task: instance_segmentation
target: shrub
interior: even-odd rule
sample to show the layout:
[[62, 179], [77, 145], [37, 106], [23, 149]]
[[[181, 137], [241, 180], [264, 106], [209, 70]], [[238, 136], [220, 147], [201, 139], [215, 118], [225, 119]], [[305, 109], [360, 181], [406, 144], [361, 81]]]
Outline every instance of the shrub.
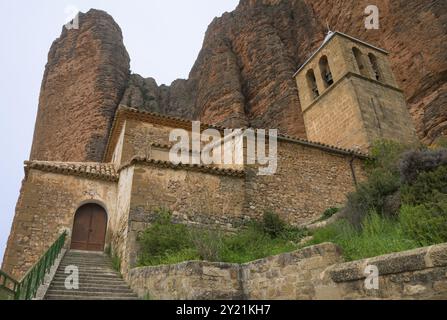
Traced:
[[401, 188], [401, 196], [404, 203], [411, 205], [419, 205], [423, 204], [436, 203], [442, 198], [447, 196], [447, 164], [431, 171], [420, 173], [418, 177], [410, 184], [404, 184]]
[[340, 209], [335, 207], [331, 207], [333, 208], [329, 208], [324, 211], [322, 217], [319, 219], [320, 221], [327, 220], [329, 219], [340, 211]]
[[393, 173], [381, 170], [372, 171], [368, 180], [358, 186], [357, 191], [348, 195], [348, 200], [345, 210], [347, 219], [351, 222], [353, 226], [359, 228], [366, 215], [372, 210], [381, 215], [388, 216], [394, 215], [395, 213], [386, 211], [387, 198], [395, 193], [399, 190], [399, 178], [393, 174]]
[[428, 205], [410, 206], [407, 205], [402, 207], [399, 219], [400, 219], [403, 230], [407, 236], [413, 238], [421, 246], [426, 246], [440, 243], [447, 242], [447, 201], [444, 201], [437, 204]]
[[275, 213], [270, 211], [268, 211], [264, 213], [262, 221], [262, 227], [265, 233], [266, 233], [272, 237], [277, 237], [282, 233], [284, 232], [286, 227], [286, 223]]
[[387, 171], [393, 174], [398, 174], [399, 166], [398, 167], [399, 161], [403, 153], [412, 147], [405, 145], [392, 141], [388, 140], [379, 140], [374, 143], [371, 149], [370, 153], [371, 159], [366, 161], [366, 166], [369, 171], [373, 171], [377, 169]]
[[234, 234], [225, 234], [220, 231], [189, 227], [172, 223], [169, 215], [164, 213], [158, 216], [155, 222], [138, 237], [141, 249], [139, 260], [139, 265], [149, 265], [172, 264], [190, 260], [201, 260], [242, 263], [297, 249], [300, 239], [306, 235], [306, 231], [288, 225], [275, 214], [271, 212], [265, 214], [262, 221], [248, 223], [245, 227]]
[[356, 192], [348, 195], [348, 200], [346, 206], [343, 210], [349, 222], [357, 228], [361, 228], [362, 222], [371, 210], [383, 216], [390, 217], [397, 215], [400, 204], [400, 199], [397, 193], [400, 186], [399, 161], [402, 155], [410, 147], [391, 141], [384, 140], [382, 141], [377, 141], [373, 146], [371, 150], [371, 159], [367, 161], [366, 168], [367, 166], [368, 179], [364, 182], [358, 185]]
[[338, 222], [315, 232], [313, 243], [318, 243], [329, 241], [336, 243], [341, 246], [347, 260], [358, 259], [425, 246], [447, 241], [447, 149], [436, 149], [432, 151], [421, 148], [411, 151], [406, 151], [407, 147], [387, 141], [376, 143], [372, 151], [374, 158], [367, 163], [368, 173], [368, 180], [358, 186], [357, 191], [349, 195], [346, 207], [343, 209], [347, 220]]
[[223, 245], [223, 236], [220, 231], [214, 230], [196, 229], [192, 229], [190, 235], [194, 246], [201, 260], [212, 261], [220, 261], [221, 257], [221, 253]]
[[192, 256], [191, 252], [186, 249], [192, 248], [192, 243], [189, 231], [186, 225], [172, 223], [170, 213], [164, 210], [161, 210], [157, 212], [156, 218], [153, 224], [138, 236], [138, 240], [142, 248], [142, 253], [140, 257], [140, 264], [151, 265], [162, 260], [169, 254], [178, 253], [185, 255]]
[[447, 149], [417, 151], [409, 151], [404, 154], [400, 163], [400, 173], [403, 184], [411, 184], [415, 182], [420, 174], [425, 172], [429, 172], [435, 170], [441, 166], [447, 166]]

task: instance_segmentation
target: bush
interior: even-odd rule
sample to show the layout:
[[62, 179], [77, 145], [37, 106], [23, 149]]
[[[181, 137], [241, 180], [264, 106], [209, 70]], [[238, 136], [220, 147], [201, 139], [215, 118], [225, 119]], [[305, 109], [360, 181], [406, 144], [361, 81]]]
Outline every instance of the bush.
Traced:
[[421, 246], [427, 246], [440, 243], [447, 242], [447, 201], [444, 201], [435, 205], [403, 206], [399, 218], [401, 222], [403, 230], [407, 236], [413, 238]]
[[431, 171], [420, 173], [418, 177], [414, 179], [411, 184], [404, 184], [401, 188], [401, 194], [402, 200], [405, 204], [414, 205], [429, 204], [438, 202], [447, 196], [447, 166], [445, 165]]
[[352, 225], [358, 228], [361, 227], [361, 224], [368, 212], [374, 211], [381, 215], [388, 216], [392, 216], [396, 214], [395, 212], [387, 212], [387, 198], [391, 195], [395, 194], [399, 189], [399, 178], [392, 173], [380, 169], [370, 173], [370, 176], [368, 180], [358, 186], [357, 191], [349, 195], [345, 210], [347, 219], [351, 222]]
[[399, 198], [396, 195], [399, 189], [400, 185], [399, 162], [402, 155], [409, 147], [392, 141], [385, 140], [376, 142], [372, 148], [371, 153], [371, 159], [366, 162], [368, 177], [366, 181], [358, 185], [356, 192], [348, 195], [348, 200], [344, 211], [347, 218], [352, 225], [357, 228], [361, 228], [362, 222], [371, 210], [383, 216], [390, 217], [397, 215], [400, 204]]
[[333, 207], [325, 210], [322, 215], [319, 219], [314, 222], [317, 222], [324, 221], [329, 219], [340, 211], [340, 209], [335, 207]]
[[344, 209], [346, 220], [334, 224], [315, 232], [313, 243], [318, 243], [329, 241], [336, 243], [341, 246], [347, 260], [360, 259], [439, 243], [447, 241], [447, 149], [424, 150], [418, 146], [418, 150], [406, 151], [407, 147], [390, 142], [384, 141], [376, 144], [372, 151], [374, 158], [367, 163], [368, 173], [368, 180], [358, 186], [357, 191], [349, 195], [346, 207]]
[[197, 253], [201, 260], [212, 261], [221, 261], [221, 253], [223, 246], [223, 236], [220, 231], [215, 230], [195, 229], [191, 229], [190, 234], [193, 245], [196, 249]]
[[279, 235], [285, 231], [286, 225], [284, 221], [276, 214], [270, 211], [266, 211], [263, 216], [262, 225], [264, 232], [274, 238], [279, 236]]
[[441, 166], [447, 166], [447, 149], [441, 149], [432, 151], [428, 150], [422, 151], [409, 151], [404, 154], [400, 163], [400, 174], [403, 184], [411, 184], [416, 181], [418, 177], [421, 173], [428, 172], [435, 170]]
[[139, 235], [138, 240], [143, 249], [140, 258], [140, 264], [147, 265], [152, 265], [164, 260], [166, 256], [174, 253], [184, 255], [192, 256], [191, 251], [188, 251], [192, 246], [191, 238], [187, 226], [180, 224], [173, 224], [171, 221], [171, 214], [165, 210], [159, 210], [156, 215], [156, 219], [152, 225]]
[[141, 249], [139, 260], [139, 265], [150, 265], [173, 264], [189, 260], [200, 260], [242, 263], [297, 249], [299, 241], [307, 234], [304, 230], [290, 226], [280, 219], [276, 214], [270, 212], [265, 214], [262, 221], [249, 223], [235, 234], [224, 234], [218, 231], [189, 227], [172, 223], [169, 214], [164, 213], [158, 216], [155, 222], [138, 237]]
[[379, 140], [374, 143], [371, 149], [370, 153], [371, 159], [366, 161], [366, 166], [368, 171], [381, 170], [389, 172], [392, 174], [398, 174], [399, 168], [398, 164], [403, 153], [412, 147], [405, 145], [393, 141], [387, 140]]

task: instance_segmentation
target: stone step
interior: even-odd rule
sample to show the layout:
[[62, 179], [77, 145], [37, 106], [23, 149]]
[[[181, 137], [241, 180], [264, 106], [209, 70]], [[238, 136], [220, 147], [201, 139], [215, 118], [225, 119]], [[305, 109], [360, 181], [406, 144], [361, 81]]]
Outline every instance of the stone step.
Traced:
[[[130, 290], [129, 286], [126, 285], [128, 284], [118, 283], [114, 283], [94, 282], [80, 282], [79, 285], [79, 289], [84, 290], [84, 289], [95, 288], [104, 288], [104, 290], [115, 289], [128, 289]], [[62, 290], [63, 288], [65, 291], [65, 283], [61, 282], [56, 282], [51, 284], [50, 289], [58, 289]]]
[[98, 266], [113, 267], [113, 264], [110, 262], [105, 261], [101, 262], [96, 262], [80, 261], [68, 260], [64, 260], [63, 262], [62, 260], [61, 266], [75, 265], [86, 266]]
[[83, 255], [81, 254], [77, 255], [67, 254], [63, 257], [69, 259], [74, 259], [89, 260], [94, 261], [94, 260], [98, 261], [102, 259], [106, 259], [111, 258], [107, 255], [103, 254], [99, 255], [100, 254], [94, 255], [89, 254]]
[[[79, 275], [112, 275], [116, 276], [121, 277], [120, 273], [117, 272], [112, 269], [103, 269], [91, 270], [78, 268], [78, 271]], [[68, 276], [73, 273], [65, 273], [65, 267], [64, 269], [56, 272], [56, 275], [64, 276]]]
[[91, 291], [69, 290], [50, 290], [52, 291], [48, 291], [48, 295], [51, 296], [62, 296], [83, 297], [99, 297], [103, 296], [108, 297], [137, 297], [136, 294], [130, 291], [126, 292], [121, 292], [99, 291]]
[[90, 266], [94, 265], [107, 266], [111, 267], [112, 265], [112, 261], [105, 261], [103, 260], [99, 261], [95, 261], [72, 259], [66, 259], [68, 260], [63, 260], [62, 263], [63, 265], [67, 265], [78, 264]]
[[[79, 284], [79, 290], [82, 291], [100, 291], [121, 292], [128, 292], [132, 293], [131, 289], [126, 285], [120, 284], [122, 285], [112, 285], [92, 284]], [[62, 283], [58, 284], [52, 284], [50, 287], [48, 292], [49, 292], [53, 290], [67, 290], [64, 285], [65, 284]], [[74, 291], [76, 290], [72, 290], [70, 291]]]
[[[100, 273], [105, 274], [114, 274], [121, 275], [118, 272], [112, 269], [112, 270], [108, 268], [92, 268], [78, 267], [78, 270], [79, 274], [88, 274], [86, 273], [96, 274]], [[65, 272], [65, 268], [61, 268], [63, 269], [57, 272], [60, 275], [68, 275], [72, 274], [71, 270], [71, 268], [69, 273], [68, 269], [66, 274]]]
[[[101, 253], [95, 253], [75, 251], [69, 251], [62, 260], [46, 294], [45, 299], [50, 300], [130, 300], [137, 299], [137, 296], [122, 278], [121, 274], [113, 268], [111, 258]], [[65, 281], [70, 274], [64, 272], [67, 266], [76, 266], [79, 271], [79, 290], [69, 290], [65, 288]]]
[[94, 257], [82, 256], [69, 256], [65, 255], [64, 258], [66, 260], [71, 260], [90, 261], [110, 261], [110, 257], [105, 255], [103, 256]]
[[[124, 280], [121, 278], [114, 276], [102, 275], [104, 276], [94, 276], [84, 275], [86, 276], [81, 275], [78, 280], [81, 283], [103, 282], [107, 281], [117, 283], [115, 282], [119, 281], [123, 282]], [[58, 282], [65, 282], [66, 278], [66, 276], [55, 276], [53, 280], [53, 281]]]
[[110, 297], [106, 296], [102, 297], [80, 297], [62, 296], [52, 295], [48, 295], [45, 300], [99, 300], [116, 300], [114, 301], [121, 300], [140, 300], [136, 297]]
[[[94, 282], [97, 283], [109, 283], [113, 285], [122, 283], [126, 285], [128, 284], [121, 278], [113, 277], [108, 278], [106, 277], [81, 277], [78, 279], [80, 284], [81, 283], [86, 283], [86, 284]], [[65, 277], [55, 277], [52, 282], [57, 283], [65, 283]]]
[[134, 293], [127, 287], [114, 287], [92, 286], [79, 286], [79, 289], [75, 289], [71, 290], [65, 288], [64, 286], [60, 287], [51, 286], [48, 291], [48, 294], [60, 294], [67, 295], [74, 294], [95, 293], [99, 293], [108, 292], [114, 294], [118, 293], [129, 294], [133, 295]]

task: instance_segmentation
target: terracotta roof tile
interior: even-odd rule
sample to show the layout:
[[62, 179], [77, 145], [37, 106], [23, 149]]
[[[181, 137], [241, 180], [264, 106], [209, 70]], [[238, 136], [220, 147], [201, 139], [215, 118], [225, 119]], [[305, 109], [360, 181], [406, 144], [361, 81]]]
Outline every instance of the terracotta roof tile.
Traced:
[[94, 179], [109, 181], [118, 181], [119, 176], [118, 175], [113, 164], [107, 163], [84, 163], [62, 162], [40, 161], [25, 161], [25, 169], [26, 175], [30, 169], [34, 169], [47, 172], [50, 172], [68, 175], [79, 176]]
[[174, 164], [169, 161], [157, 160], [138, 156], [133, 158], [127, 163], [122, 166], [118, 171], [119, 172], [124, 169], [130, 166], [137, 164], [143, 164], [152, 165], [160, 167], [174, 169], [193, 170], [212, 174], [221, 175], [242, 177], [245, 176], [245, 170], [241, 170], [222, 168], [215, 167], [203, 165], [191, 164]]
[[[109, 135], [109, 139], [104, 158], [105, 162], [112, 156], [113, 148], [118, 138], [121, 129], [119, 127], [123, 120], [123, 116], [142, 121], [147, 121], [153, 123], [161, 123], [175, 127], [182, 128], [189, 130], [191, 129], [191, 120], [144, 111], [122, 105], [120, 105], [117, 110], [112, 128]], [[282, 134], [278, 134], [278, 139], [299, 144], [310, 147], [317, 148], [323, 151], [345, 155], [353, 156], [364, 159], [370, 157], [366, 154], [352, 149], [346, 149], [331, 145], [327, 145], [319, 142], [315, 142], [300, 138], [290, 136]], [[225, 129], [236, 129], [234, 128], [226, 128], [219, 126], [207, 124], [202, 122], [201, 126], [203, 130], [207, 128], [213, 128], [222, 131]], [[114, 132], [118, 129], [118, 132]]]

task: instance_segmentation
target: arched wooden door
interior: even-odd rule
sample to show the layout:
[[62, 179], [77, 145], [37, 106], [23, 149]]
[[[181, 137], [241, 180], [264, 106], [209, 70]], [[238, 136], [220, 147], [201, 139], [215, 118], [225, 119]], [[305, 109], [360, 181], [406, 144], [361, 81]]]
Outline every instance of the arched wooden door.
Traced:
[[100, 206], [96, 204], [87, 204], [80, 207], [77, 211], [75, 215], [72, 234], [71, 249], [91, 251], [103, 251], [104, 247], [107, 224], [107, 215], [104, 209]]

